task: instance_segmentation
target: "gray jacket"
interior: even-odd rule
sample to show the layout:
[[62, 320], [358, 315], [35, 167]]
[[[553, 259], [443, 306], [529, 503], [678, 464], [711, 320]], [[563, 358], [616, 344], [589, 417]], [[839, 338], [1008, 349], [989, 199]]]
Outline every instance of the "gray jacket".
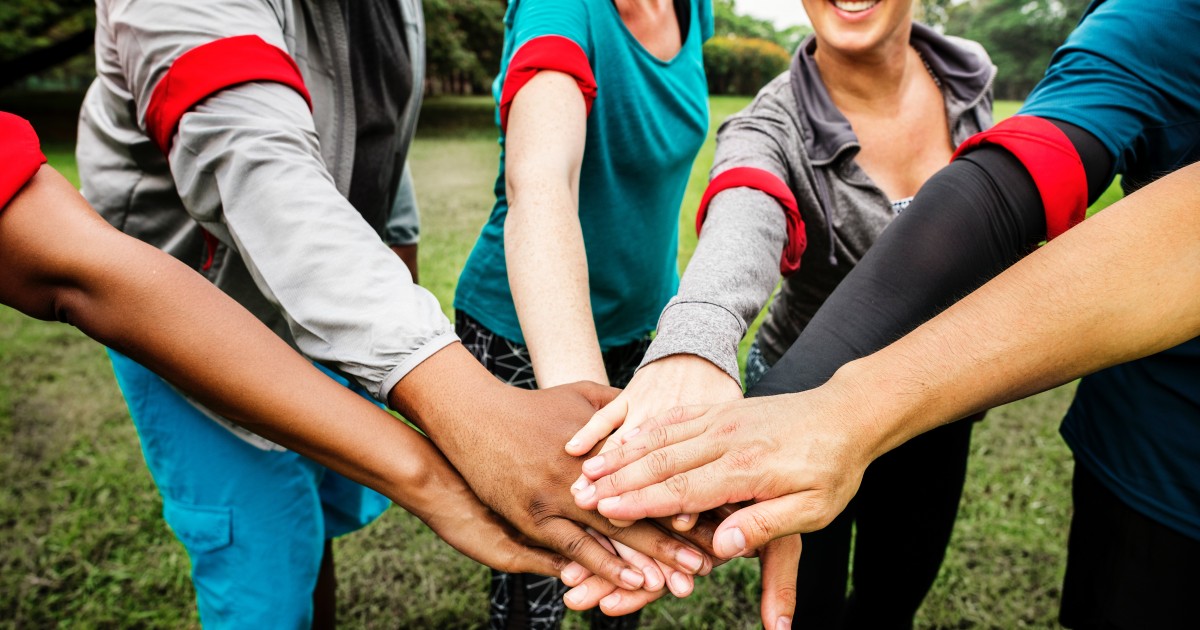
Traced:
[[[416, 207], [409, 174], [406, 169], [389, 218], [373, 226], [346, 200], [354, 161], [355, 115], [346, 31], [339, 3], [313, 0], [97, 0], [96, 77], [82, 108], [77, 152], [84, 195], [111, 224], [200, 270], [207, 255], [202, 228], [220, 240], [212, 265], [201, 272], [306, 355], [345, 374], [381, 400], [408, 371], [456, 338], [435, 297], [413, 283], [405, 265], [384, 244], [414, 242]], [[146, 113], [154, 89], [180, 54], [224, 37], [253, 34], [291, 54], [312, 97], [312, 111], [296, 91], [279, 83], [255, 82], [224, 89], [199, 103], [182, 117], [167, 156], [147, 136]], [[423, 19], [420, 0], [395, 0], [401, 6], [415, 85], [402, 120], [404, 146], [411, 142], [421, 101], [424, 67]]]
[[[764, 169], [788, 184], [798, 203], [805, 225], [808, 242], [799, 271], [785, 278], [756, 340], [766, 360], [772, 364], [788, 349], [824, 301], [896, 215], [891, 202], [853, 160], [860, 146], [848, 121], [832, 103], [812, 56], [816, 41], [811, 35], [801, 46], [790, 70], [764, 86], [750, 106], [726, 121], [718, 131], [712, 178], [735, 166]], [[642, 365], [666, 356], [684, 353], [705, 357], [738, 380], [737, 345], [779, 281], [779, 261], [787, 238], [783, 206], [772, 197], [749, 187], [723, 190], [712, 199], [694, 256], [681, 280], [680, 289], [660, 317], [657, 334]], [[974, 42], [944, 36], [920, 24], [914, 24], [911, 42], [939, 82], [944, 98], [951, 139], [955, 147], [972, 135], [991, 126], [992, 85], [995, 69], [983, 48]]]

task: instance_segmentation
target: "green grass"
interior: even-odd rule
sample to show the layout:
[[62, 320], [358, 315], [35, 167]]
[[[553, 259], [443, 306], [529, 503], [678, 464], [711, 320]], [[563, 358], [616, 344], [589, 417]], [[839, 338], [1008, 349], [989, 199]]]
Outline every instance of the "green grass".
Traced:
[[[186, 627], [198, 625], [186, 556], [160, 518], [161, 503], [142, 461], [136, 437], [100, 347], [69, 327], [32, 320], [0, 307], [0, 476], [6, 481], [0, 495], [0, 627]], [[956, 530], [943, 569], [917, 620], [920, 627], [973, 628], [1047, 627], [1055, 625], [1069, 514], [1071, 456], [1056, 431], [1073, 389], [1068, 386], [995, 410], [975, 431], [969, 475]], [[340, 618], [346, 627], [476, 627], [484, 624], [487, 571], [458, 555], [404, 511], [394, 508], [367, 530], [338, 540]], [[429, 102], [421, 134], [411, 153], [424, 220], [421, 254], [422, 279], [449, 310], [455, 280], [490, 207], [498, 148], [490, 129], [491, 113], [486, 99], [440, 99]], [[751, 561], [735, 561], [699, 582], [692, 598], [657, 602], [644, 613], [644, 627], [757, 628], [757, 566]], [[711, 134], [694, 168], [681, 219], [681, 266], [695, 248], [693, 213], [706, 182], [713, 149]], [[50, 145], [46, 149], [53, 165], [74, 180], [78, 177], [70, 146]], [[713, 126], [746, 104], [745, 98], [719, 97], [712, 100]], [[997, 117], [1012, 115], [1017, 103], [997, 102]], [[567, 627], [582, 627], [579, 615], [571, 615]]]

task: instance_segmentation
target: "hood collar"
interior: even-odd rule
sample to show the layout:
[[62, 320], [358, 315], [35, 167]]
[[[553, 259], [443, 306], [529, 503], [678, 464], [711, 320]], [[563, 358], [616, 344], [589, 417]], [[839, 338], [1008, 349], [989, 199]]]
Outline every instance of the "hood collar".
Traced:
[[[806, 150], [812, 164], [819, 166], [831, 163], [845, 150], [858, 148], [858, 142], [849, 122], [833, 103], [823, 82], [813, 55], [816, 49], [815, 35], [810, 34], [800, 45], [791, 65], [790, 80], [794, 96], [801, 109], [802, 118], [806, 124], [804, 139]], [[961, 113], [979, 101], [991, 84], [995, 70], [990, 62], [924, 24], [913, 21], [910, 44], [923, 58], [940, 82], [947, 110], [947, 119], [952, 125]]]

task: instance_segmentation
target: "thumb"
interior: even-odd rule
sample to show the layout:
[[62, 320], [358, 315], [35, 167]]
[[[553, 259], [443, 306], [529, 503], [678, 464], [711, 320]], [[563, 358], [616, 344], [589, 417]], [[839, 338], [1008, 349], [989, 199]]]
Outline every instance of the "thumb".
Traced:
[[620, 396], [595, 413], [589, 420], [567, 443], [565, 449], [567, 453], [573, 456], [580, 456], [588, 454], [599, 442], [607, 437], [618, 427], [623, 423], [628, 412], [628, 405], [624, 396]]
[[773, 540], [787, 535], [822, 528], [824, 523], [816, 527], [806, 526], [819, 520], [818, 515], [812, 514], [814, 502], [811, 493], [800, 492], [760, 502], [739, 510], [729, 517], [718, 527], [714, 540], [714, 547], [718, 556], [725, 558], [740, 556], [762, 547]]
[[770, 630], [790, 630], [796, 605], [797, 573], [801, 550], [801, 536], [791, 535], [770, 542], [763, 549], [760, 555], [762, 579], [762, 598], [760, 611], [764, 628]]

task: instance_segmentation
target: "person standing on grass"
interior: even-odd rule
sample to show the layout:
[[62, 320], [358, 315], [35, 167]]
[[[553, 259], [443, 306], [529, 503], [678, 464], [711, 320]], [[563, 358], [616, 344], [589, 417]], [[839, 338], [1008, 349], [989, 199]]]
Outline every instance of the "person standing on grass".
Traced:
[[[708, 129], [707, 87], [701, 49], [714, 27], [710, 0], [512, 0], [506, 13], [503, 61], [493, 88], [502, 149], [493, 210], [460, 276], [455, 298], [456, 330], [474, 356], [503, 382], [533, 390], [583, 380], [623, 386], [643, 357], [658, 313], [676, 291], [679, 210], [694, 160]], [[565, 586], [556, 580], [493, 572], [490, 623], [493, 628], [554, 628], [562, 621]], [[646, 587], [685, 596], [692, 590], [691, 576], [665, 566], [661, 571], [635, 554], [630, 556], [646, 567]], [[636, 616], [611, 621], [597, 614], [592, 627], [633, 627]], [[570, 604], [585, 609], [613, 590], [594, 589], [589, 596]]]
[[[828, 300], [793, 346], [751, 393], [767, 396], [820, 388], [808, 394], [772, 397], [674, 416], [698, 420], [667, 428], [677, 437], [657, 440], [673, 450], [650, 458], [660, 476], [639, 465], [597, 482], [600, 512], [623, 519], [754, 498], [759, 502], [728, 518], [717, 535], [717, 550], [726, 557], [776, 536], [819, 529], [852, 500], [868, 462], [913, 437], [968, 412], [1083, 375], [1061, 430], [1075, 457], [1074, 502], [1060, 620], [1072, 628], [1192, 628], [1200, 558], [1200, 342], [1195, 315], [1197, 162], [1200, 158], [1200, 47], [1192, 41], [1200, 29], [1200, 0], [1145, 3], [1132, 0], [1097, 0], [1090, 5], [1017, 116], [966, 142], [952, 163], [933, 177]], [[1086, 208], [1119, 174], [1128, 198], [1113, 218], [1105, 211], [1065, 246], [1050, 245], [1021, 272], [998, 279], [980, 299], [971, 299], [874, 357], [855, 362], [907, 333], [1023, 258], [1044, 239], [1054, 239], [1083, 220]], [[590, 478], [611, 473], [623, 463], [615, 450], [602, 464], [584, 464]], [[686, 475], [632, 496], [627, 492], [674, 475]], [[944, 247], [924, 249], [922, 235], [934, 235]], [[758, 466], [750, 475], [736, 468], [748, 458]], [[1140, 211], [1155, 230], [1136, 225]], [[625, 448], [643, 447], [638, 435]]]
[[[602, 519], [575, 508], [566, 488], [574, 461], [552, 448], [532, 448], [530, 434], [553, 441], [608, 392], [583, 383], [537, 394], [500, 386], [465, 352], [432, 294], [412, 283], [411, 273], [388, 246], [406, 242], [396, 227], [414, 203], [406, 166], [424, 81], [423, 19], [417, 0], [314, 1], [310, 0], [102, 0], [97, 3], [97, 76], [82, 107], [77, 151], [84, 195], [110, 223], [190, 265], [346, 387], [402, 412], [425, 432], [483, 501], [537, 545], [561, 552], [615, 583], [635, 590], [644, 584], [640, 569], [607, 551], [580, 523], [669, 561], [685, 551], [699, 559], [689, 573], [710, 565], [696, 549], [648, 525], [618, 531]], [[367, 525], [388, 506], [387, 498], [260, 437], [236, 429], [214, 410], [181, 394], [132, 358], [113, 351], [112, 364], [138, 430], [145, 458], [164, 501], [164, 517], [189, 553], [201, 620], [210, 627], [332, 625], [335, 593], [331, 539]], [[519, 466], [496, 461], [496, 451], [515, 458]]]
[[[912, 0], [859, 3], [806, 0], [803, 5], [815, 31], [801, 45], [790, 69], [762, 89], [751, 105], [724, 123], [719, 131], [711, 181], [698, 212], [699, 243], [678, 292], [660, 316], [657, 334], [630, 385], [577, 435], [568, 453], [581, 455], [619, 426], [621, 435], [673, 406], [741, 399], [737, 354], [739, 341], [785, 275], [746, 361], [746, 386], [751, 387], [787, 351], [824, 301], [929, 178], [947, 163], [957, 145], [992, 125], [992, 84], [996, 71], [981, 45], [945, 36], [912, 20]], [[809, 628], [908, 627], [937, 575], [953, 528], [965, 478], [973, 421], [949, 424], [910, 442], [871, 465], [856, 499], [829, 526], [805, 536], [798, 582], [797, 617]], [[848, 567], [853, 565], [852, 590], [847, 597]], [[596, 505], [580, 492], [581, 505]]]

